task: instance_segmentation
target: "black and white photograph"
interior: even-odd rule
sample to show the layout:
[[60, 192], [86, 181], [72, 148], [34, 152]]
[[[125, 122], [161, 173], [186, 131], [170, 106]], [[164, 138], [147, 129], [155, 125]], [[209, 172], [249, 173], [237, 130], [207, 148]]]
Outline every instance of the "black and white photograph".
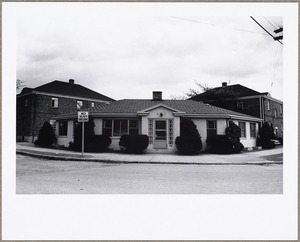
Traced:
[[[169, 3], [165, 2], [105, 3], [45, 3], [5, 3], [3, 10], [3, 90], [2, 95], [3, 145], [9, 128], [9, 137], [2, 155], [3, 183], [3, 207], [9, 207], [2, 216], [9, 216], [9, 210], [14, 209], [15, 219], [10, 219], [4, 232], [8, 239], [220, 239], [295, 239], [297, 235], [296, 223], [297, 185], [298, 82], [297, 67], [298, 5], [294, 3]], [[36, 219], [45, 212], [40, 221], [55, 217], [54, 234]], [[22, 227], [19, 215], [29, 221], [30, 229], [20, 228], [18, 234], [12, 235], [13, 226]], [[76, 221], [75, 216], [86, 218], [85, 231], [78, 230], [82, 221]], [[69, 227], [76, 231], [65, 231], [64, 219], [71, 221]], [[202, 229], [194, 226], [200, 217]], [[132, 228], [143, 225], [154, 230]], [[159, 224], [168, 225], [162, 233]], [[35, 219], [28, 219], [31, 209]], [[38, 232], [33, 229], [35, 225], [42, 227]], [[116, 232], [110, 224], [115, 220]], [[191, 222], [182, 226], [191, 216]], [[216, 225], [218, 233], [211, 231]], [[238, 225], [238, 232], [231, 229]], [[244, 220], [247, 225], [240, 229]]]

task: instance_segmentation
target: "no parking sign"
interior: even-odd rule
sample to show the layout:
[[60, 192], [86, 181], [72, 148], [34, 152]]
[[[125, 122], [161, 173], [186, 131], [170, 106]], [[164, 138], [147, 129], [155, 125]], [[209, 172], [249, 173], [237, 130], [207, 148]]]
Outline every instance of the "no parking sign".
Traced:
[[89, 113], [86, 111], [78, 111], [78, 122], [88, 122], [89, 120]]

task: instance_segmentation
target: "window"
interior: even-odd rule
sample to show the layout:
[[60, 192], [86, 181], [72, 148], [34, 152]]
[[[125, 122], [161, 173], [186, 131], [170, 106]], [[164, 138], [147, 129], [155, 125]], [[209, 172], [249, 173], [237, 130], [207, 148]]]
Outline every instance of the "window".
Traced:
[[59, 136], [67, 136], [68, 125], [68, 121], [59, 121]]
[[271, 101], [267, 100], [267, 110], [270, 110], [270, 102]]
[[207, 123], [207, 137], [209, 136], [216, 135], [217, 133], [217, 121], [215, 120], [208, 120]]
[[51, 107], [54, 108], [58, 108], [58, 98], [51, 98]]
[[255, 138], [256, 136], [256, 124], [254, 123], [250, 123], [250, 137]]
[[105, 135], [112, 136], [112, 120], [104, 120], [103, 123], [103, 134]]
[[237, 107], [238, 109], [242, 109], [243, 110], [244, 109], [243, 102], [244, 101], [240, 101], [238, 102], [237, 103]]
[[24, 102], [24, 106], [27, 107], [28, 105], [28, 99], [26, 98]]
[[138, 133], [138, 124], [137, 120], [129, 120], [129, 134], [132, 135], [137, 135]]
[[124, 134], [128, 134], [128, 120], [113, 120], [113, 136], [120, 136]]
[[94, 102], [92, 102], [91, 105], [92, 109], [95, 105]]
[[246, 126], [245, 122], [239, 122], [239, 126], [241, 130], [241, 137], [245, 138], [246, 136], [246, 127], [244, 126]]
[[279, 106], [280, 110], [280, 114], [282, 114], [282, 105]]
[[276, 119], [277, 117], [277, 109], [274, 109], [274, 115]]
[[77, 110], [80, 110], [83, 106], [83, 101], [77, 101]]
[[103, 120], [103, 134], [110, 136], [120, 136], [124, 134], [131, 134], [133, 135], [138, 134], [138, 124], [137, 120], [116, 119], [112, 120], [113, 119], [105, 119], [107, 120]]

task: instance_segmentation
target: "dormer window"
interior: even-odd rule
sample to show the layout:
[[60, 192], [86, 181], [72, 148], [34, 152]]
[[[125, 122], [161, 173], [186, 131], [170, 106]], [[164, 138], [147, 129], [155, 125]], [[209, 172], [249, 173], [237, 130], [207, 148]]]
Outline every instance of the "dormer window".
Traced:
[[83, 101], [77, 101], [77, 110], [80, 110], [83, 106]]
[[243, 110], [244, 109], [243, 102], [244, 101], [240, 101], [238, 102], [237, 103], [237, 108]]
[[58, 98], [51, 98], [51, 107], [54, 108], [58, 108]]

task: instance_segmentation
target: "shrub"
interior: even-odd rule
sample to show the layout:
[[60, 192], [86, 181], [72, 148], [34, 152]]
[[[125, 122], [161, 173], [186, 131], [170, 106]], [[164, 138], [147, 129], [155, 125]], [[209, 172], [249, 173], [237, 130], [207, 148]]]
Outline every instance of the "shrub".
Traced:
[[257, 146], [261, 146], [264, 149], [271, 149], [275, 148], [275, 142], [273, 140], [265, 138], [258, 137], [257, 140]]
[[38, 139], [33, 143], [36, 145], [43, 147], [51, 147], [56, 141], [56, 137], [54, 133], [54, 131], [50, 123], [45, 121], [39, 132]]
[[241, 152], [244, 148], [243, 144], [239, 141], [233, 141], [233, 139], [231, 139], [226, 135], [212, 135], [214, 136], [209, 136], [207, 139], [207, 150], [212, 153], [223, 154], [237, 153]]
[[241, 134], [241, 130], [239, 126], [232, 122], [229, 122], [229, 126], [225, 129], [225, 133], [229, 140], [232, 140], [234, 142], [239, 142], [240, 140]]
[[259, 130], [259, 135], [261, 138], [270, 139], [275, 139], [275, 135], [273, 127], [273, 125], [268, 122], [265, 122]]
[[262, 146], [263, 149], [271, 149], [275, 147], [275, 143], [270, 139], [275, 139], [275, 135], [273, 127], [273, 125], [268, 122], [265, 122], [259, 130], [259, 138], [257, 138], [257, 146]]
[[201, 151], [202, 147], [202, 143], [201, 139], [196, 137], [182, 136], [178, 136], [175, 141], [176, 146], [178, 150], [179, 154], [186, 155], [192, 155], [197, 154]]
[[[95, 135], [94, 130], [94, 123], [91, 119], [89, 122], [85, 123], [84, 132], [84, 151], [89, 152], [104, 152], [109, 146], [111, 144], [111, 140], [109, 136], [103, 135]], [[74, 135], [74, 142], [70, 142], [69, 144], [69, 148], [76, 151], [82, 151], [82, 124], [78, 123], [75, 128]]]
[[106, 151], [111, 143], [111, 139], [109, 136], [105, 135], [96, 135], [88, 137], [90, 139], [84, 142], [86, 142], [85, 149], [88, 152], [102, 152]]
[[197, 131], [197, 127], [194, 123], [190, 118], [182, 117], [180, 121], [180, 136], [183, 137], [193, 137], [200, 138], [200, 135], [198, 129]]
[[143, 153], [146, 148], [147, 150], [147, 148], [149, 144], [149, 137], [146, 135], [129, 135], [125, 134], [127, 135], [122, 135], [119, 142], [119, 147], [120, 145], [121, 150], [127, 153], [134, 153], [138, 154]]
[[190, 118], [182, 117], [180, 123], [180, 136], [176, 138], [175, 143], [179, 154], [186, 155], [192, 155], [197, 154], [201, 151], [202, 147], [202, 144], [201, 137], [198, 130], [197, 131], [197, 127], [194, 123]]
[[207, 137], [207, 150], [212, 153], [225, 154], [235, 153], [239, 153], [244, 150], [244, 145], [240, 142], [241, 130], [239, 126], [232, 122], [229, 122], [229, 126], [225, 129], [225, 135], [215, 135]]

